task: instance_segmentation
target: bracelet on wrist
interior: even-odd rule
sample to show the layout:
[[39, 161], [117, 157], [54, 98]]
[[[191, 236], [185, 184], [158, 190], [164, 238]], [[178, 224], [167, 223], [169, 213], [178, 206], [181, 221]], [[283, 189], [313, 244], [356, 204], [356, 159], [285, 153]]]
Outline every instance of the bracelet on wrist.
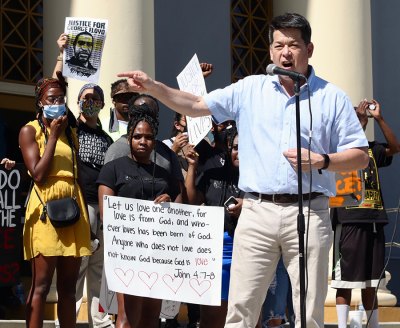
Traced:
[[322, 170], [326, 170], [329, 166], [330, 162], [330, 158], [328, 154], [321, 154], [324, 158], [324, 162], [323, 166], [319, 169], [318, 168], [318, 173], [321, 174], [322, 174]]

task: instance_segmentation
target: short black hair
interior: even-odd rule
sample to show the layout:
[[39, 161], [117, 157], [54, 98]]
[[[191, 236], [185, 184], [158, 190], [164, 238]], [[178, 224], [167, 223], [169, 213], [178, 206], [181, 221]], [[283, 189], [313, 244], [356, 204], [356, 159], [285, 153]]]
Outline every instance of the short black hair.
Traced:
[[75, 50], [75, 47], [79, 38], [81, 37], [79, 36], [86, 35], [87, 35], [91, 37], [93, 42], [94, 40], [94, 38], [92, 34], [88, 32], [84, 31], [85, 32], [81, 32], [75, 36], [75, 38], [73, 42], [73, 46]]
[[158, 120], [159, 114], [159, 105], [158, 100], [154, 97], [148, 94], [137, 94], [137, 95], [131, 98], [128, 103], [129, 111], [132, 109], [134, 109], [134, 106], [141, 106], [139, 105], [135, 105], [135, 102], [139, 99], [147, 98], [152, 100], [154, 104], [154, 105], [147, 104], [147, 103], [148, 102], [143, 103], [148, 105], [148, 106], [153, 113], [153, 117], [154, 116], [156, 120]]
[[311, 27], [307, 19], [303, 16], [299, 14], [295, 13], [286, 13], [279, 16], [274, 17], [271, 22], [269, 26], [269, 33], [268, 31], [269, 43], [272, 44], [273, 42], [273, 35], [274, 31], [283, 29], [292, 28], [300, 30], [301, 36], [307, 46], [311, 41], [311, 33], [312, 35]]
[[173, 123], [171, 133], [171, 138], [175, 137], [180, 131], [175, 127], [175, 123], [179, 123], [182, 118], [184, 115], [178, 112], [175, 113], [175, 114]]

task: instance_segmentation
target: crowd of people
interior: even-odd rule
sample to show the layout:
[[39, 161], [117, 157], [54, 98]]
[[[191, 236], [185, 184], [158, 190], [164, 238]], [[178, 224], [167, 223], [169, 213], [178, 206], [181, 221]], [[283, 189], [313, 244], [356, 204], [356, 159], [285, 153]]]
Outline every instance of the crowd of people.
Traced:
[[[370, 319], [370, 327], [378, 327], [376, 289], [383, 268], [384, 244], [383, 226], [387, 223], [380, 189], [375, 189], [381, 198], [371, 206], [334, 210], [329, 213], [327, 198], [336, 194], [335, 172], [362, 169], [371, 189], [380, 184], [376, 168], [389, 165], [394, 154], [400, 152], [400, 146], [394, 134], [384, 120], [379, 103], [374, 100], [361, 102], [355, 111], [344, 91], [318, 77], [309, 62], [314, 50], [309, 22], [299, 14], [285, 14], [272, 19], [269, 28], [270, 58], [275, 65], [304, 75], [300, 89], [300, 106], [307, 108], [310, 94], [313, 111], [312, 117], [304, 111], [301, 123], [301, 161], [297, 159], [294, 80], [288, 76], [253, 75], [201, 97], [171, 88], [140, 71], [123, 72], [111, 86], [112, 108], [109, 121], [102, 125], [98, 116], [104, 105], [104, 92], [100, 86], [92, 83], [85, 84], [76, 96], [79, 115], [76, 119], [65, 103], [67, 85], [61, 74], [63, 61], [57, 59], [53, 77], [40, 79], [35, 88], [36, 118], [21, 129], [19, 143], [25, 164], [33, 181], [26, 212], [24, 231], [24, 257], [32, 263], [32, 285], [26, 303], [27, 327], [42, 327], [45, 301], [55, 271], [57, 275], [58, 319], [60, 327], [74, 327], [83, 293], [83, 283], [87, 280], [88, 316], [91, 327], [159, 328], [160, 299], [117, 293], [118, 309], [116, 320], [99, 310], [100, 286], [104, 263], [102, 221], [102, 201], [106, 194], [157, 202], [174, 202], [224, 208], [224, 216], [221, 306], [188, 304], [189, 327], [218, 328], [277, 327], [286, 322], [299, 327], [301, 322], [299, 256], [297, 220], [299, 196], [305, 201], [307, 241], [307, 286], [305, 320], [307, 327], [324, 327], [324, 304], [328, 283], [328, 255], [334, 238], [335, 246], [332, 286], [337, 289], [339, 328], [346, 326], [352, 288], [363, 288], [363, 302]], [[213, 116], [212, 141], [204, 139], [197, 145], [189, 145], [185, 116], [197, 117], [205, 115]], [[61, 228], [55, 226], [49, 215], [51, 201], [68, 199], [77, 204], [79, 220]], [[171, 137], [163, 141], [157, 140], [159, 101], [176, 111]], [[368, 114], [376, 120], [386, 139], [386, 144], [368, 143], [363, 130], [368, 122]], [[307, 190], [298, 196], [297, 173], [300, 166], [303, 172], [302, 181]], [[67, 34], [61, 34], [57, 42], [61, 56], [68, 41]], [[180, 325], [177, 318], [166, 321], [165, 327], [174, 328]], [[212, 65], [202, 64], [203, 76], [211, 75]], [[360, 262], [357, 271], [351, 263], [355, 257]], [[5, 159], [2, 163], [11, 169], [13, 162]], [[359, 255], [359, 245], [365, 245], [365, 254]], [[311, 144], [309, 140], [311, 118], [313, 130]], [[369, 110], [370, 102], [374, 104], [375, 110]], [[353, 254], [357, 240], [357, 257]]]

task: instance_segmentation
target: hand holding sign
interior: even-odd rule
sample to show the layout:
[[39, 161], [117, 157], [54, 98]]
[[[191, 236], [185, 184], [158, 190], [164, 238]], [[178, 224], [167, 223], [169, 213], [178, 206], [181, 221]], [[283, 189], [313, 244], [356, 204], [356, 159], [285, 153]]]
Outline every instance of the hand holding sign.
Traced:
[[[183, 70], [177, 77], [177, 79], [180, 90], [188, 92], [198, 96], [206, 95], [206, 89], [202, 69], [199, 62], [196, 53], [190, 61]], [[197, 145], [207, 134], [210, 130], [212, 126], [211, 116], [206, 116], [194, 118], [186, 116], [186, 120], [189, 138], [189, 143], [193, 145]], [[210, 68], [210, 64], [206, 64], [205, 69], [210, 71], [209, 74], [211, 74], [212, 64]]]
[[[64, 32], [67, 36], [68, 44], [64, 51], [64, 55], [65, 65], [63, 65], [63, 75], [69, 77], [89, 82], [97, 83], [98, 82], [101, 63], [101, 59], [108, 25], [108, 21], [103, 19], [94, 19], [71, 17], [66, 17]], [[60, 43], [56, 42], [61, 46], [61, 41], [66, 41], [62, 34]]]

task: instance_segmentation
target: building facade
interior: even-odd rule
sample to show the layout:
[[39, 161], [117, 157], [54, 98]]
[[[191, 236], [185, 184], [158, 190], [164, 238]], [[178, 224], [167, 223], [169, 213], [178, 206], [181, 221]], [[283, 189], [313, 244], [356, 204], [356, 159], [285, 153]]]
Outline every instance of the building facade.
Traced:
[[[386, 118], [395, 132], [400, 130], [400, 123], [396, 88], [399, 68], [395, 63], [400, 50], [395, 34], [400, 28], [397, 14], [400, 10], [400, 2], [393, 0], [335, 0], [256, 0], [204, 1], [186, 0], [85, 0], [1, 0], [0, 95], [0, 157], [6, 156], [21, 161], [17, 140], [20, 127], [34, 117], [34, 84], [41, 76], [51, 76], [58, 53], [56, 41], [64, 28], [65, 17], [87, 17], [108, 19], [109, 27], [104, 49], [99, 84], [105, 91], [106, 105], [101, 114], [106, 120], [112, 103], [109, 95], [111, 83], [116, 80], [118, 72], [134, 69], [143, 69], [158, 80], [177, 87], [176, 77], [195, 52], [201, 62], [213, 63], [215, 71], [206, 81], [207, 89], [211, 90], [222, 87], [249, 74], [263, 74], [269, 61], [267, 30], [268, 22], [273, 16], [287, 12], [298, 12], [308, 18], [313, 29], [314, 54], [311, 62], [318, 75], [336, 84], [348, 93], [355, 106], [364, 98], [376, 98], [381, 104]], [[382, 172], [381, 176], [386, 207], [390, 210], [390, 223], [386, 230], [388, 241], [392, 236], [400, 192], [399, 158], [395, 158], [393, 164]], [[163, 107], [160, 113], [160, 139], [168, 136], [172, 123], [173, 113]], [[83, 81], [69, 80], [68, 105], [76, 113], [76, 97]], [[388, 268], [394, 277], [400, 277], [400, 249], [394, 248], [391, 253], [391, 261]], [[393, 278], [388, 287], [400, 301], [400, 284], [397, 278]], [[382, 140], [383, 136], [371, 126], [367, 132], [369, 139]], [[400, 235], [398, 231], [393, 240], [399, 240]]]

